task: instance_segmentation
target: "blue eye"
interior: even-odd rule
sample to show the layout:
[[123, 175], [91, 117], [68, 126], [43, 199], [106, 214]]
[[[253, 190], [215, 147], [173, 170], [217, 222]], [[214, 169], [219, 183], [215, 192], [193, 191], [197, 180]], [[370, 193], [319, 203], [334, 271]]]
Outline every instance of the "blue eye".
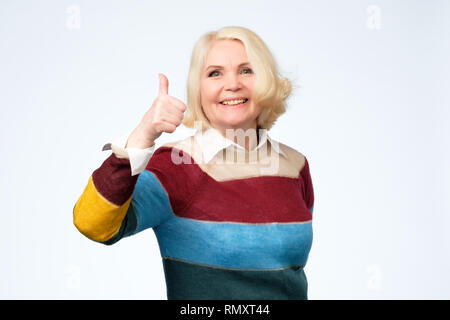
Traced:
[[207, 76], [211, 77], [213, 73], [214, 74], [215, 72], [219, 72], [216, 70], [213, 71]]
[[[248, 68], [244, 68], [240, 71], [247, 71], [249, 72], [244, 72], [244, 74], [253, 74], [253, 73], [252, 69]], [[208, 77], [212, 77], [214, 73], [219, 72], [221, 71], [215, 70], [213, 71], [210, 73], [209, 73]]]

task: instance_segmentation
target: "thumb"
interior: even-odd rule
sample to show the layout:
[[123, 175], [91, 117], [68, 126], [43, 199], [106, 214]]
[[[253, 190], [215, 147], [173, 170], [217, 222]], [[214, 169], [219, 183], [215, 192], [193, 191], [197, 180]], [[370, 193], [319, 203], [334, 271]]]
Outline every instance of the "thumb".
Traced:
[[159, 73], [158, 75], [159, 77], [159, 94], [168, 94], [168, 81], [167, 77], [163, 74]]

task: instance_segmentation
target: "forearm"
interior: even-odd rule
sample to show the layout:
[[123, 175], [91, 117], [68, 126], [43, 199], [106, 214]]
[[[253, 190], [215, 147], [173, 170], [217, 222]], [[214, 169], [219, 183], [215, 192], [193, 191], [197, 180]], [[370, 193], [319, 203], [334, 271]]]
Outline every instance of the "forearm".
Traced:
[[120, 227], [130, 205], [135, 185], [137, 181], [138, 175], [132, 176], [129, 160], [117, 158], [113, 153], [103, 163], [90, 177], [87, 185], [75, 205], [73, 212], [73, 218], [74, 224], [81, 233], [87, 237], [95, 241], [103, 242], [110, 239], [119, 231]]

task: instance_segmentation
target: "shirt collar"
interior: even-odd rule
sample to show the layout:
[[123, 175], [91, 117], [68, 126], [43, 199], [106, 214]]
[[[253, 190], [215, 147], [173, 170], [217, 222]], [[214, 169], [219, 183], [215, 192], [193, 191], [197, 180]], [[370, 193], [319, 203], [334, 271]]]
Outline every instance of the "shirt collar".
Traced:
[[[207, 163], [209, 163], [219, 151], [234, 145], [238, 150], [245, 150], [245, 148], [231, 140], [224, 137], [222, 135], [218, 130], [212, 127], [210, 127], [203, 132], [199, 129], [194, 136], [196, 141], [200, 147], [203, 155], [203, 160]], [[278, 142], [270, 138], [266, 130], [262, 130], [261, 133], [258, 146], [251, 151], [257, 150], [263, 146], [267, 141], [269, 141], [273, 150], [287, 158], [287, 156], [280, 147]]]

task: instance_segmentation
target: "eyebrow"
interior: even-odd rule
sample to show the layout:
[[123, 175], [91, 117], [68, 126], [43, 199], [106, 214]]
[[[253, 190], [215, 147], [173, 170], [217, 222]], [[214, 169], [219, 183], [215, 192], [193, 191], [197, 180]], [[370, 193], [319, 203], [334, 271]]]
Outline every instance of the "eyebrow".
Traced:
[[[223, 69], [223, 66], [217, 65], [211, 65], [207, 67], [206, 70], [211, 69], [209, 68], [214, 68]], [[238, 66], [240, 67], [244, 65], [250, 64], [249, 62], [245, 62], [243, 63], [242, 63]]]

